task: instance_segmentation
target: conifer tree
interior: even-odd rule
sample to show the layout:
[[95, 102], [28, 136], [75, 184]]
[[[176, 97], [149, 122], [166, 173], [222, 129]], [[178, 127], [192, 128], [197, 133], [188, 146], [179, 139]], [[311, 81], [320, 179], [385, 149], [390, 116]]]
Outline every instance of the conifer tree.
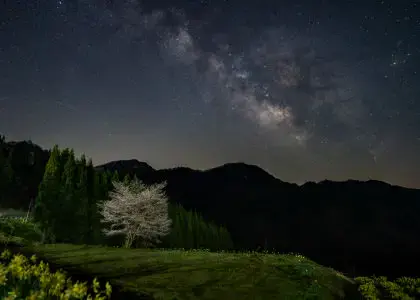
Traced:
[[186, 238], [187, 236], [186, 243], [186, 248], [191, 249], [195, 248], [194, 232], [194, 228], [192, 227], [196, 224], [193, 224], [192, 214], [191, 211], [185, 211], [186, 223]]
[[206, 227], [204, 226], [206, 225], [205, 221], [201, 218], [199, 216], [197, 212], [195, 212], [194, 215], [195, 223], [197, 224], [196, 227], [197, 249], [198, 248], [204, 248], [205, 246], [205, 237], [204, 235]]
[[101, 225], [100, 221], [101, 217], [97, 206], [99, 202], [107, 199], [108, 190], [107, 189], [107, 179], [105, 171], [101, 173], [95, 171], [94, 174], [94, 194], [93, 198], [94, 198], [95, 207], [93, 211], [92, 219], [92, 229], [93, 241], [96, 245], [102, 241]]
[[6, 174], [5, 170], [6, 162], [5, 148], [4, 137], [0, 135], [0, 199], [1, 203], [5, 203], [8, 196], [8, 191], [7, 193], [8, 185], [6, 181]]
[[115, 172], [112, 174], [111, 182], [111, 186], [110, 191], [113, 187], [112, 182], [120, 181], [119, 175], [117, 171], [113, 171]]
[[94, 243], [93, 239], [94, 221], [95, 213], [97, 209], [95, 197], [95, 172], [92, 161], [90, 158], [86, 167], [87, 190], [87, 194], [86, 201], [87, 199], [86, 208], [87, 235], [86, 238], [85, 243], [91, 244]]
[[59, 240], [63, 242], [73, 242], [75, 237], [77, 236], [77, 232], [74, 232], [74, 228], [73, 223], [75, 222], [74, 218], [74, 214], [77, 208], [77, 192], [76, 188], [77, 178], [77, 167], [74, 152], [73, 150], [67, 150], [62, 158], [62, 163], [64, 160], [64, 156], [66, 159], [65, 164], [63, 169], [63, 173], [61, 179], [61, 189], [60, 206], [61, 210], [60, 217], [57, 221], [56, 235]]
[[35, 207], [34, 216], [36, 221], [40, 224], [43, 234], [44, 241], [55, 241], [54, 232], [54, 228], [57, 215], [58, 202], [60, 194], [60, 175], [60, 151], [57, 145], [55, 145], [52, 150], [48, 161], [45, 168], [43, 179], [40, 185], [37, 197], [35, 201]]
[[75, 217], [78, 222], [78, 224], [74, 226], [76, 227], [79, 235], [79, 238], [77, 242], [81, 243], [86, 241], [88, 234], [87, 211], [88, 202], [87, 198], [88, 194], [88, 190], [87, 181], [88, 183], [87, 174], [86, 158], [83, 154], [78, 162], [78, 178], [76, 186], [77, 194], [77, 202], [76, 200], [77, 209], [75, 213]]
[[12, 204], [9, 202], [13, 201], [12, 196], [13, 186], [14, 182], [14, 173], [10, 157], [6, 155], [5, 147], [0, 145], [0, 188], [1, 194], [0, 196], [1, 204], [6, 206]]
[[126, 185], [129, 185], [131, 183], [131, 179], [129, 174], [126, 174], [123, 179], [123, 183]]
[[59, 163], [59, 173], [62, 174], [63, 174], [65, 166], [66, 163], [71, 155], [75, 156], [74, 155], [74, 151], [68, 148], [64, 148], [66, 149], [60, 150]]
[[180, 204], [170, 206], [170, 216], [173, 221], [170, 234], [164, 239], [164, 247], [175, 248], [197, 249], [202, 248], [216, 250], [226, 250], [234, 248], [231, 240], [229, 232], [222, 226], [218, 226], [212, 223], [208, 223], [196, 212], [185, 210]]
[[99, 199], [105, 199], [104, 197], [106, 197], [108, 192], [112, 187], [111, 176], [113, 175], [108, 171], [106, 171], [101, 173], [101, 189], [103, 197]]

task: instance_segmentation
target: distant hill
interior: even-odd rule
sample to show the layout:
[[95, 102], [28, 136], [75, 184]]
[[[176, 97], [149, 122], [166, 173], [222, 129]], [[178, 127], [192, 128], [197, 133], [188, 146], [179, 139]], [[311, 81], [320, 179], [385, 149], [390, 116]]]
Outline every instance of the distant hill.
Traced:
[[148, 164], [144, 162], [139, 162], [139, 161], [135, 159], [132, 159], [128, 160], [124, 160], [112, 161], [102, 165], [98, 166], [96, 166], [96, 170], [101, 171], [106, 171], [108, 170], [113, 172], [116, 171], [121, 174], [131, 173], [134, 171], [138, 174], [142, 176], [149, 174], [155, 171], [155, 169], [153, 168]]
[[[170, 169], [156, 170], [146, 163], [134, 159], [110, 162], [96, 167], [97, 171], [118, 171], [122, 177], [128, 174], [135, 175], [146, 183], [153, 183], [167, 181], [167, 193], [171, 201], [182, 204], [186, 209], [193, 209], [199, 212], [207, 219], [227, 226], [237, 247], [241, 249], [262, 249], [301, 253], [322, 264], [333, 267], [339, 270], [359, 275], [375, 273], [391, 277], [405, 275], [419, 276], [420, 264], [418, 257], [420, 253], [420, 190], [400, 187], [377, 181], [361, 181], [351, 180], [342, 182], [324, 181], [317, 183], [309, 182], [300, 186], [281, 181], [257, 166], [240, 163], [231, 163], [203, 171], [183, 167]], [[33, 197], [42, 176], [43, 169], [49, 153], [34, 145], [30, 147], [26, 144], [14, 143], [10, 149], [17, 149], [19, 160], [31, 156], [35, 151], [36, 168], [27, 166], [25, 162], [17, 170], [18, 178], [27, 178], [32, 173], [35, 177], [30, 180], [26, 179], [28, 196]], [[31, 200], [25, 198], [26, 203], [19, 202], [25, 209]]]

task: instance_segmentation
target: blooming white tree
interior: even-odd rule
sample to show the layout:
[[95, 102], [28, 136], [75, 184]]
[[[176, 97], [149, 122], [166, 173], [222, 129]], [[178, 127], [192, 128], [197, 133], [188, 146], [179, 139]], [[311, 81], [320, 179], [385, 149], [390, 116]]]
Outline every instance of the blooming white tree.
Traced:
[[160, 242], [160, 238], [168, 234], [171, 228], [171, 221], [168, 215], [168, 199], [164, 191], [165, 183], [146, 186], [140, 181], [136, 179], [128, 183], [114, 181], [113, 184], [114, 189], [109, 193], [110, 199], [98, 204], [100, 214], [103, 216], [101, 222], [110, 224], [110, 228], [103, 230], [106, 235], [125, 235], [125, 247], [130, 248], [135, 238], [139, 237], [145, 245], [149, 246]]

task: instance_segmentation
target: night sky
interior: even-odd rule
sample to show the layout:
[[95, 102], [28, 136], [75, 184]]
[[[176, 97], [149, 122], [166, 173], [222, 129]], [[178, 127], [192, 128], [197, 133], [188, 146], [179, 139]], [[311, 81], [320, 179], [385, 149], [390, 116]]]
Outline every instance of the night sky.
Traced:
[[83, 152], [97, 164], [112, 160], [138, 158], [156, 168], [183, 166], [199, 169], [211, 168], [229, 162], [244, 162], [258, 165], [282, 180], [299, 183], [322, 180], [375, 179], [404, 186], [420, 188], [420, 2], [414, 0], [318, 1], [213, 1], [57, 0], [2, 0], [0, 4], [0, 132], [10, 140], [30, 140], [46, 149], [58, 143], [61, 147], [73, 147], [78, 154]]

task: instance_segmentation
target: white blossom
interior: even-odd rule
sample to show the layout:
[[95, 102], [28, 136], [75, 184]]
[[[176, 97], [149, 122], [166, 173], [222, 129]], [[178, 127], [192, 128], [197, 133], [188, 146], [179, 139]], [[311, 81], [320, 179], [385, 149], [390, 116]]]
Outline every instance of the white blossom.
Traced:
[[110, 224], [110, 228], [102, 230], [108, 236], [121, 234], [126, 236], [125, 246], [130, 247], [135, 238], [140, 238], [145, 245], [151, 245], [160, 242], [160, 238], [168, 234], [171, 227], [171, 221], [168, 216], [168, 199], [164, 191], [165, 183], [147, 186], [137, 180], [133, 180], [129, 185], [122, 182], [113, 182], [114, 189], [109, 194], [110, 199], [98, 204], [100, 213], [103, 217], [102, 222]]

